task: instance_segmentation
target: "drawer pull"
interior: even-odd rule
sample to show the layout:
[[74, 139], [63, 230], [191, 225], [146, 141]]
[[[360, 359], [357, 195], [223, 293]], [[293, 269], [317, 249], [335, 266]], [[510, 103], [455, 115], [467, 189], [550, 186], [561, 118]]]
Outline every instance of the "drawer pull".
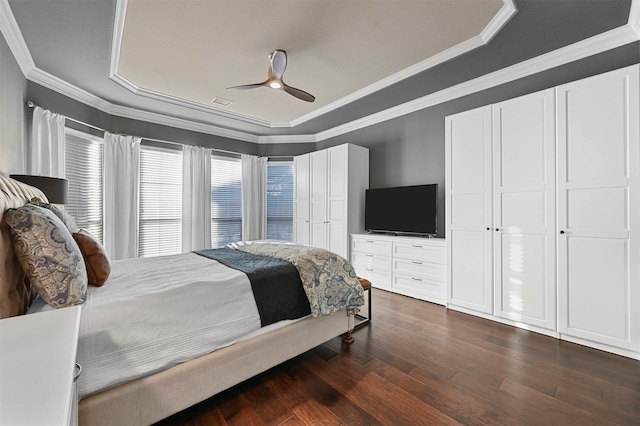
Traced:
[[373, 271], [373, 269], [368, 267], [364, 268], [369, 271]]
[[422, 279], [418, 278], [412, 277], [412, 280], [422, 282]]
[[414, 261], [412, 261], [412, 263], [418, 265], [422, 265], [422, 262]]
[[372, 240], [366, 240], [367, 243], [374, 243], [374, 241]]
[[366, 254], [367, 257], [372, 257], [375, 255], [371, 254]]
[[424, 246], [420, 245], [412, 245], [412, 247], [417, 248], [421, 248]]
[[73, 378], [73, 382], [76, 382], [77, 380], [80, 376], [82, 372], [82, 367], [80, 364], [76, 363], [75, 364], [75, 373]]

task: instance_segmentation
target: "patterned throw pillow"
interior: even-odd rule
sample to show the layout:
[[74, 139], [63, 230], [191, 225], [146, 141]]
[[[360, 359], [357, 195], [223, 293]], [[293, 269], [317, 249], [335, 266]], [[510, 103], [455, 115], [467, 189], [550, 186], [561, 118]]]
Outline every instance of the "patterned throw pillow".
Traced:
[[77, 224], [73, 216], [65, 210], [57, 205], [44, 202], [38, 198], [32, 198], [28, 203], [45, 208], [52, 211], [64, 224], [71, 233], [75, 233], [79, 231]]
[[83, 302], [87, 285], [87, 273], [81, 252], [68, 229], [53, 212], [44, 208], [30, 204], [16, 209], [10, 209], [5, 212], [5, 219], [10, 228], [11, 236], [16, 256], [25, 273], [43, 300], [53, 307], [58, 308], [76, 305]]
[[78, 245], [84, 259], [87, 270], [88, 284], [99, 287], [103, 285], [107, 279], [111, 271], [111, 265], [104, 247], [96, 240], [94, 236], [84, 229], [80, 229], [77, 233], [72, 234], [74, 239]]

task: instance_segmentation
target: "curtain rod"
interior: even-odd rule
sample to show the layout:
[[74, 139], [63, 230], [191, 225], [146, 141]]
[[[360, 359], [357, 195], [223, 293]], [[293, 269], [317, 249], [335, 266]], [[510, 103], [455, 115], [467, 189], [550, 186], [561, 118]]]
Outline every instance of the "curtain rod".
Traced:
[[[92, 128], [98, 131], [105, 132], [106, 132], [106, 130], [90, 124], [65, 116], [65, 119], [67, 119], [74, 122], [87, 127]], [[35, 108], [36, 105], [31, 101], [27, 101], [27, 106], [30, 108]]]
[[[107, 130], [98, 127], [69, 117], [64, 118], [74, 122], [102, 132], [107, 132]], [[148, 141], [155, 142], [164, 143], [182, 146], [188, 145], [186, 144], [164, 140], [151, 138], [147, 138], [141, 137], [141, 139]], [[238, 155], [242, 155], [242, 153], [220, 149], [214, 148], [209, 148], [215, 151], [230, 154]], [[36, 105], [31, 101], [29, 101], [25, 104], [30, 108], [35, 108]], [[292, 156], [265, 156], [272, 158], [292, 158]]]

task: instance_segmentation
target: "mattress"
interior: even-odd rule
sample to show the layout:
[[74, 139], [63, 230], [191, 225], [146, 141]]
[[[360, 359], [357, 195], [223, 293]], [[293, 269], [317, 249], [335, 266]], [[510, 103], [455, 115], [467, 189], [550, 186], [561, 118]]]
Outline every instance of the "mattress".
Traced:
[[[112, 261], [112, 274], [103, 287], [89, 287], [82, 311], [77, 360], [85, 368], [78, 381], [78, 391], [81, 398], [135, 379], [153, 374], [194, 358], [204, 355], [239, 341], [290, 323], [286, 321], [261, 330], [259, 315], [247, 276], [243, 273], [193, 253], [170, 256]], [[51, 309], [44, 302], [36, 300], [28, 313]], [[133, 275], [137, 281], [130, 281]]]

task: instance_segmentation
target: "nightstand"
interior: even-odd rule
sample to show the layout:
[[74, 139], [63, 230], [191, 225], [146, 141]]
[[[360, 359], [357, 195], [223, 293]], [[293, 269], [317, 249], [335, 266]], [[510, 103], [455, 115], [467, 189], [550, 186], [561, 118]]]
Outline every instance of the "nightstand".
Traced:
[[77, 401], [74, 379], [77, 373], [76, 362], [76, 354], [81, 310], [78, 306], [0, 320], [0, 409], [0, 425], [50, 425], [71, 424], [77, 420]]

